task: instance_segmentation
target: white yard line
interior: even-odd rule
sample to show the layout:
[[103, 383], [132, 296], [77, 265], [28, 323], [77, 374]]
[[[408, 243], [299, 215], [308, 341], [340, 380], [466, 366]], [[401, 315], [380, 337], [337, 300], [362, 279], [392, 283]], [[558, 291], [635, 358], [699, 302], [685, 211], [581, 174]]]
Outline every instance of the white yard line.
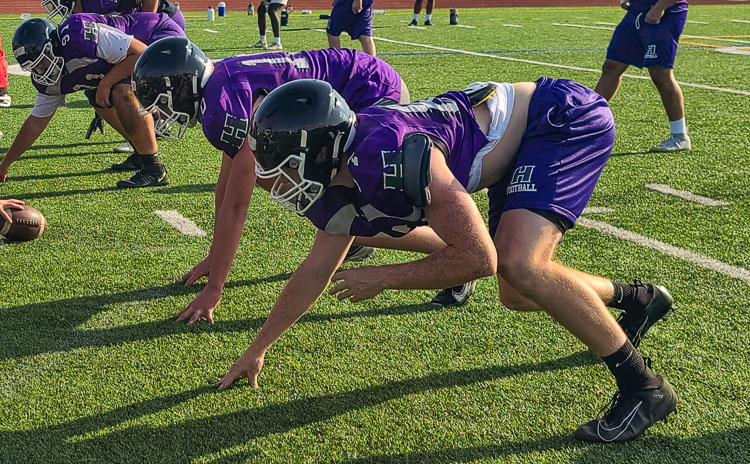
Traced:
[[588, 207], [584, 208], [583, 214], [593, 214], [610, 213], [614, 212], [614, 209], [605, 207]]
[[184, 217], [178, 212], [174, 210], [157, 210], [153, 212], [164, 221], [172, 226], [184, 235], [201, 237], [206, 236], [206, 232], [202, 230], [192, 221]]
[[743, 23], [750, 24], [750, 20], [743, 20], [733, 19], [729, 21], [731, 22], [738, 23]]
[[408, 26], [409, 29], [415, 29], [422, 30], [426, 30], [426, 27], [414, 26]]
[[17, 64], [12, 64], [14, 65], [9, 65], [7, 69], [8, 74], [10, 74], [22, 76], [30, 76], [30, 72], [25, 71]]
[[603, 25], [613, 26], [617, 26], [618, 25], [617, 23], [605, 22], [594, 22], [594, 24]]
[[705, 25], [709, 24], [709, 22], [701, 21], [689, 20], [685, 21], [688, 23], [695, 24], [701, 24]]
[[467, 28], [475, 29], [477, 27], [468, 25], [457, 24], [456, 27]]
[[[600, 75], [601, 69], [588, 68], [531, 60], [484, 53], [418, 43], [394, 40], [381, 37], [373, 37], [374, 40], [397, 44], [430, 49], [446, 51], [473, 56], [478, 56], [507, 61], [518, 62], [542, 66], [596, 73]], [[690, 87], [721, 92], [750, 96], [750, 91], [712, 86], [678, 81], [679, 84], [684, 87]], [[642, 80], [652, 80], [648, 76], [624, 74], [625, 77]], [[312, 30], [325, 31], [322, 29], [312, 28]]]
[[577, 220], [578, 225], [605, 233], [669, 255], [692, 263], [707, 269], [735, 278], [740, 279], [750, 284], [750, 271], [746, 269], [730, 265], [709, 257], [693, 252], [623, 229], [618, 228], [604, 222], [597, 221], [582, 217]]
[[507, 24], [505, 23], [501, 26], [516, 28], [522, 28], [525, 26], [513, 24]]
[[682, 190], [678, 190], [664, 184], [646, 184], [645, 187], [652, 190], [669, 195], [675, 196], [682, 199], [712, 207], [729, 205], [729, 203], [722, 201], [695, 194], [691, 192]]
[[217, 34], [220, 32], [215, 30], [209, 29], [203, 29], [204, 32], [213, 33], [213, 34]]

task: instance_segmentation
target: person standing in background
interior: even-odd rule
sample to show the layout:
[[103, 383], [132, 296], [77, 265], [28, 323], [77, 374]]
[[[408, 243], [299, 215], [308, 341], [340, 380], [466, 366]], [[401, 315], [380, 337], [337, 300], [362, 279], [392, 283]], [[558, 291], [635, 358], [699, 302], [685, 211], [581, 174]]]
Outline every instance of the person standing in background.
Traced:
[[[259, 48], [271, 50], [282, 50], [282, 46], [280, 36], [280, 23], [278, 11], [287, 5], [287, 0], [263, 0], [258, 7], [257, 13], [259, 33], [259, 41], [249, 47], [254, 48]], [[269, 46], [266, 40], [266, 12], [270, 18], [274, 40], [273, 44]]]
[[9, 84], [7, 72], [8, 65], [1, 47], [2, 45], [2, 38], [0, 35], [0, 107], [10, 107], [11, 103], [11, 97], [7, 92], [7, 88]]
[[347, 32], [353, 40], [359, 39], [364, 52], [372, 56], [376, 56], [376, 51], [374, 41], [372, 37], [372, 14], [373, 0], [334, 0], [333, 7], [328, 22], [326, 30], [330, 48], [341, 48], [340, 33]]
[[[421, 11], [422, 5], [422, 0], [415, 0], [414, 7], [414, 13], [412, 21], [410, 22], [408, 26], [418, 26], [419, 15]], [[427, 0], [425, 20], [424, 25], [427, 26], [432, 26], [431, 17], [434, 6], [434, 0]]]
[[628, 12], [615, 30], [608, 48], [600, 79], [594, 90], [610, 102], [620, 85], [624, 73], [630, 65], [647, 69], [651, 78], [659, 93], [669, 121], [671, 136], [658, 145], [651, 148], [651, 152], [673, 152], [690, 150], [692, 146], [688, 133], [685, 119], [684, 98], [680, 87], [674, 76], [673, 70], [679, 39], [685, 25], [688, 12], [688, 0], [621, 0], [621, 7]]

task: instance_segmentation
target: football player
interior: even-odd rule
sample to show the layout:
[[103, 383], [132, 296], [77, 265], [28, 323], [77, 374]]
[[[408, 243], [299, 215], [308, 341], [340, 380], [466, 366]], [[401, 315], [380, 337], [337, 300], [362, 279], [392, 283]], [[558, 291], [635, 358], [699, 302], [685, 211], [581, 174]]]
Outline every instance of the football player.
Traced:
[[71, 13], [117, 14], [122, 15], [143, 12], [163, 13], [167, 15], [184, 30], [186, 25], [184, 15], [175, 3], [164, 0], [42, 0], [41, 5], [48, 13], [48, 19], [54, 23], [58, 23], [65, 20]]
[[0, 165], [0, 181], [5, 181], [10, 165], [27, 150], [45, 129], [58, 108], [64, 105], [66, 95], [84, 89], [90, 102], [96, 109], [97, 113], [134, 146], [136, 152], [121, 163], [111, 166], [116, 170], [133, 170], [138, 171], [128, 180], [121, 180], [116, 185], [121, 188], [144, 187], [168, 184], [166, 170], [159, 154], [154, 132], [152, 114], [140, 114], [138, 102], [131, 91], [130, 78], [136, 59], [147, 45], [163, 37], [184, 36], [184, 31], [164, 14], [138, 13], [133, 15], [113, 16], [90, 14], [74, 14], [56, 28], [44, 19], [34, 18], [25, 22], [16, 30], [13, 41], [13, 48], [16, 59], [24, 70], [31, 72], [32, 81], [38, 92], [34, 106]]
[[[422, 6], [422, 0], [415, 0], [413, 10], [413, 17], [412, 21], [407, 26], [417, 26]], [[426, 5], [426, 12], [424, 24], [426, 26], [432, 26], [431, 19], [432, 13], [434, 6], [434, 0], [427, 0]]]
[[609, 101], [614, 97], [620, 85], [624, 73], [630, 65], [640, 68], [646, 67], [659, 93], [669, 121], [671, 137], [650, 149], [654, 152], [673, 152], [687, 150], [692, 148], [686, 125], [683, 94], [679, 85], [675, 79], [673, 71], [678, 42], [686, 21], [688, 10], [688, 0], [621, 0], [621, 6], [628, 11], [615, 30], [608, 48], [600, 79], [596, 86], [595, 90]]
[[[302, 80], [288, 83], [271, 92], [255, 113], [251, 134], [256, 140], [256, 175], [273, 180], [271, 198], [308, 219], [319, 229], [311, 252], [290, 278], [255, 340], [219, 383], [222, 390], [241, 377], [247, 377], [254, 388], [268, 348], [307, 311], [332, 280], [336, 283], [328, 292], [353, 302], [371, 298], [386, 289], [439, 289], [497, 273], [500, 301], [509, 308], [524, 311], [545, 311], [604, 360], [620, 390], [605, 415], [580, 426], [574, 436], [583, 441], [606, 442], [631, 440], [676, 409], [676, 396], [669, 383], [650, 369], [650, 362], [639, 353], [633, 343], [672, 306], [666, 289], [653, 286], [629, 286], [566, 267], [552, 259], [564, 233], [574, 225], [590, 196], [614, 145], [615, 124], [605, 99], [574, 81], [541, 78], [537, 81], [512, 84], [480, 83], [411, 104], [367, 108], [355, 114], [328, 82]], [[399, 237], [428, 223], [444, 243], [422, 259], [402, 264], [360, 267], [336, 272], [354, 236]], [[491, 237], [469, 193], [489, 187]], [[626, 309], [628, 319], [618, 324], [605, 305]]]
[[[252, 191], [256, 181], [268, 191], [272, 182], [256, 179], [254, 168], [253, 140], [247, 137], [254, 110], [271, 90], [288, 81], [312, 77], [326, 80], [351, 102], [352, 107], [360, 109], [383, 102], [409, 102], [409, 95], [405, 84], [397, 72], [384, 61], [353, 50], [335, 49], [306, 51], [295, 54], [280, 52], [232, 57], [212, 64], [198, 47], [185, 38], [168, 38], [149, 46], [135, 65], [133, 80], [136, 95], [144, 109], [159, 114], [156, 125], [157, 133], [178, 141], [190, 125], [200, 121], [205, 136], [214, 147], [222, 152], [222, 162], [215, 192], [215, 214], [214, 237], [208, 256], [191, 269], [182, 279], [187, 286], [208, 275], [208, 284], [194, 300], [178, 314], [178, 318], [192, 323], [204, 318], [213, 324], [213, 312], [220, 302], [223, 288], [238, 248]], [[471, 282], [442, 292], [432, 301], [442, 306], [465, 304], [476, 285]], [[347, 256], [347, 261], [359, 261], [372, 253], [372, 248], [354, 245]], [[399, 249], [412, 250], [409, 238], [396, 244]]]
[[347, 32], [352, 40], [359, 39], [364, 52], [375, 57], [376, 53], [375, 43], [373, 39], [372, 18], [373, 0], [335, 0], [327, 25], [326, 30], [330, 48], [341, 48], [341, 43], [340, 36], [342, 32]]

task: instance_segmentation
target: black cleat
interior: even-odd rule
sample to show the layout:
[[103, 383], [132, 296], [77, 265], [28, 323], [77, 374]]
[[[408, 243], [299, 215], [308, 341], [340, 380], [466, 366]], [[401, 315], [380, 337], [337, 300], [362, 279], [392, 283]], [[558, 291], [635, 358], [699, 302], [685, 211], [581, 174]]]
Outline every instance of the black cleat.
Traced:
[[633, 285], [635, 292], [647, 292], [645, 300], [647, 302], [643, 308], [633, 311], [625, 312], [618, 318], [618, 322], [632, 343], [634, 347], [638, 347], [646, 333], [651, 327], [655, 323], [666, 316], [671, 309], [673, 304], [673, 298], [666, 288], [658, 285], [646, 284], [636, 281]]
[[431, 301], [431, 304], [438, 305], [444, 307], [460, 306], [464, 305], [475, 291], [476, 285], [476, 281], [472, 281], [461, 285], [441, 290]]
[[425, 20], [424, 25], [425, 26], [432, 26], [432, 24], [430, 20]]
[[408, 25], [409, 27], [413, 26], [417, 26], [418, 24], [416, 19], [413, 19]]
[[371, 247], [356, 245], [351, 245], [342, 264], [350, 262], [358, 262], [363, 260], [373, 255], [375, 251], [375, 249]]
[[657, 422], [664, 419], [676, 410], [677, 397], [671, 385], [660, 376], [656, 376], [662, 383], [661, 387], [641, 390], [625, 395], [618, 392], [614, 396], [602, 418], [593, 420], [580, 426], [574, 433], [574, 438], [586, 442], [608, 443], [615, 442], [623, 442], [635, 439]]
[[162, 186], [167, 185], [169, 181], [166, 170], [163, 166], [156, 166], [148, 170], [140, 169], [128, 180], [121, 180], [116, 183], [118, 188], [136, 188]]
[[129, 156], [123, 161], [119, 163], [112, 164], [111, 169], [117, 171], [137, 171], [141, 169], [141, 155], [134, 153]]

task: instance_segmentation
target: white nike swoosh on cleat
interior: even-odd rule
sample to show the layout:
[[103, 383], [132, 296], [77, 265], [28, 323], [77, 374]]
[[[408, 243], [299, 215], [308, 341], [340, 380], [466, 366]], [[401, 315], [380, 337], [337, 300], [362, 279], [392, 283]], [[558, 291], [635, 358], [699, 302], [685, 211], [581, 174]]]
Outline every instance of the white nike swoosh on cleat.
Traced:
[[[600, 420], [597, 425], [597, 434], [604, 442], [612, 442], [621, 436], [629, 427], [636, 415], [643, 402], [641, 400], [629, 414], [624, 417], [621, 423], [617, 426], [612, 428], [608, 428], [602, 425], [603, 420]], [[613, 437], [611, 434], [612, 432], [617, 432]], [[603, 436], [602, 431], [606, 431]]]

